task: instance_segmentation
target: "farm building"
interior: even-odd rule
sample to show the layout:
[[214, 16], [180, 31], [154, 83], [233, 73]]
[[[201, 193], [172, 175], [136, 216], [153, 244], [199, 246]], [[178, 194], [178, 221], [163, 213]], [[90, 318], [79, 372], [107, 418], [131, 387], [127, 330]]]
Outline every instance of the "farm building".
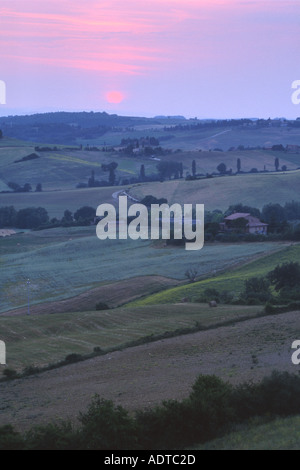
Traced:
[[220, 224], [221, 232], [240, 232], [252, 234], [262, 234], [267, 235], [268, 229], [268, 224], [263, 223], [257, 218], [248, 213], [234, 213], [224, 219], [224, 222]]

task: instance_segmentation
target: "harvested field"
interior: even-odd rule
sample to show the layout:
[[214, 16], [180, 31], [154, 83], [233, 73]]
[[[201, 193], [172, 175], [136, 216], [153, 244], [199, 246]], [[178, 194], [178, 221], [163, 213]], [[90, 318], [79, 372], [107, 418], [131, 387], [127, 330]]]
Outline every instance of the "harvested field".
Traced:
[[27, 429], [34, 425], [67, 418], [74, 420], [80, 411], [84, 411], [95, 393], [103, 397], [132, 410], [151, 406], [165, 399], [180, 399], [188, 395], [192, 385], [199, 374], [215, 374], [233, 383], [239, 383], [251, 380], [259, 380], [273, 370], [284, 370], [295, 373], [299, 370], [291, 363], [291, 344], [300, 334], [300, 312], [293, 312], [284, 314], [249, 320], [234, 325], [164, 340], [117, 352], [28, 378], [0, 384], [1, 394], [0, 425], [13, 424], [19, 429]]
[[[82, 312], [94, 310], [96, 305], [100, 301], [106, 303], [110, 307], [116, 307], [134, 300], [148, 294], [161, 290], [173, 287], [179, 284], [179, 281], [174, 280], [158, 276], [141, 276], [141, 277], [110, 283], [88, 291], [75, 297], [59, 301], [49, 302], [31, 306], [30, 313], [33, 315], [67, 313], [78, 311]], [[9, 311], [1, 316], [5, 315], [14, 316], [27, 314], [27, 307]]]

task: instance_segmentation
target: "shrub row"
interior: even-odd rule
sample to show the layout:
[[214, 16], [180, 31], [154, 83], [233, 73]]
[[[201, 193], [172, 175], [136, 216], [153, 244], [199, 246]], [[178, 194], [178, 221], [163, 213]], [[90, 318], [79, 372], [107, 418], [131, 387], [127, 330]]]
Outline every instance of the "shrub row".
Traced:
[[93, 400], [86, 413], [81, 413], [78, 418], [80, 425], [76, 427], [69, 422], [53, 423], [46, 426], [36, 427], [24, 435], [18, 434], [11, 425], [0, 428], [0, 450], [67, 450], [71, 449], [82, 450], [93, 450], [178, 449], [218, 437], [229, 431], [235, 426], [257, 416], [269, 418], [300, 414], [300, 378], [295, 375], [275, 371], [257, 384], [247, 383], [235, 387], [214, 376], [199, 376], [188, 398], [181, 401], [169, 400], [156, 407], [131, 414], [121, 406], [116, 406], [112, 401], [104, 400], [97, 396]]

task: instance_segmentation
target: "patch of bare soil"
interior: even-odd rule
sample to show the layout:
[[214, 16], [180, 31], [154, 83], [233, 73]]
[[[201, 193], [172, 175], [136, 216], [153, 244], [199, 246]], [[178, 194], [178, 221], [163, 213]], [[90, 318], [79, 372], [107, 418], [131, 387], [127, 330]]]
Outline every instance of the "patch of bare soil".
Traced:
[[[101, 286], [97, 288], [88, 291], [75, 297], [59, 301], [47, 302], [42, 304], [31, 306], [30, 311], [32, 315], [50, 314], [69, 313], [77, 311], [82, 311], [80, 312], [95, 310], [96, 303], [101, 302], [107, 303], [110, 308], [114, 308], [137, 299], [145, 295], [157, 292], [161, 290], [177, 286], [179, 281], [159, 276], [141, 276], [141, 277], [120, 281]], [[8, 311], [0, 315], [1, 316], [15, 316], [27, 314], [27, 307]]]
[[181, 399], [189, 394], [192, 385], [199, 374], [214, 374], [233, 383], [239, 383], [251, 380], [256, 381], [269, 374], [275, 369], [298, 373], [299, 368], [291, 363], [291, 346], [293, 341], [300, 338], [300, 312], [289, 313], [244, 321], [235, 325], [164, 340], [114, 353], [28, 378], [0, 384], [1, 401], [0, 406], [0, 425], [11, 423], [21, 430], [27, 429], [34, 425], [67, 418], [74, 420], [80, 411], [85, 411], [94, 394], [98, 394], [103, 398], [109, 399], [131, 410], [152, 406], [166, 399]]

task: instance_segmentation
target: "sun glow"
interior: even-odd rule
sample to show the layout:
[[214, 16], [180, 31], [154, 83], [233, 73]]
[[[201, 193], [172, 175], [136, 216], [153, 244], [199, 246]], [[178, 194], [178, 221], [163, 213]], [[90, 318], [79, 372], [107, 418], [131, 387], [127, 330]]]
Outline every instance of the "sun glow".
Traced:
[[118, 91], [111, 91], [107, 93], [106, 94], [106, 100], [109, 102], [107, 103], [117, 104], [121, 103], [125, 98], [124, 94]]

